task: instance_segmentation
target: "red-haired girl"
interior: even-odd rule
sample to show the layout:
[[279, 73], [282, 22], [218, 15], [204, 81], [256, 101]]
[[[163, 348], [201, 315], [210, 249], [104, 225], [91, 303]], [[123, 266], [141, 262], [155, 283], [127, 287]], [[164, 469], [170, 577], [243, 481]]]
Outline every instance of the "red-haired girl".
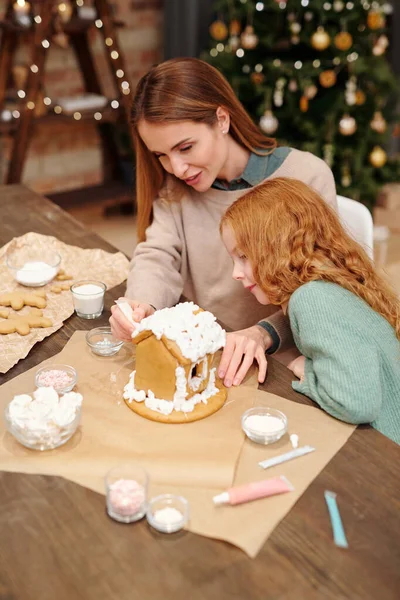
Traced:
[[263, 305], [273, 304], [281, 307], [288, 316], [295, 343], [302, 355], [288, 366], [300, 380], [292, 383], [293, 388], [314, 400], [327, 412], [338, 419], [355, 424], [368, 423], [400, 444], [400, 301], [384, 279], [378, 275], [366, 253], [343, 229], [336, 214], [310, 187], [298, 180], [276, 178], [254, 188], [229, 207], [222, 219], [220, 228], [223, 241], [234, 264], [232, 276]]

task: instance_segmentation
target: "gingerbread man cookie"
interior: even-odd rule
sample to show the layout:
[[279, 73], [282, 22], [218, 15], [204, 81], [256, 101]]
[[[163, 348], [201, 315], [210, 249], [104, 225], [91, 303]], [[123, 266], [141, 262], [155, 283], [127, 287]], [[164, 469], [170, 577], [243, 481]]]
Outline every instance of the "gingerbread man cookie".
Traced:
[[31, 328], [42, 328], [51, 327], [53, 324], [51, 320], [43, 316], [42, 310], [32, 309], [29, 313], [22, 315], [8, 316], [8, 318], [0, 322], [0, 334], [4, 335], [16, 332], [21, 335], [26, 335], [30, 333]]
[[46, 299], [46, 293], [41, 290], [31, 292], [20, 292], [16, 291], [2, 294], [0, 294], [0, 306], [11, 306], [12, 309], [18, 311], [25, 305], [40, 308], [40, 309], [45, 308], [47, 304]]

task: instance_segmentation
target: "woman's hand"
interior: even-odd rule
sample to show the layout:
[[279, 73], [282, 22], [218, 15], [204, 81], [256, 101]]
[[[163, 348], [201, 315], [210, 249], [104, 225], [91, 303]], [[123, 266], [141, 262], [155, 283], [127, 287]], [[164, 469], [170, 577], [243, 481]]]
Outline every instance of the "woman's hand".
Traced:
[[[109, 320], [112, 332], [113, 335], [118, 339], [125, 341], [131, 341], [133, 332], [135, 328], [133, 324], [129, 321], [117, 304], [111, 307], [111, 311], [112, 315]], [[155, 312], [154, 308], [148, 304], [125, 298], [119, 298], [120, 301], [126, 302], [133, 308], [133, 320], [139, 323], [142, 319], [151, 315]]]
[[256, 325], [249, 328], [227, 334], [227, 339], [218, 370], [218, 376], [223, 379], [225, 387], [235, 386], [241, 383], [255, 359], [258, 364], [258, 380], [261, 384], [265, 379], [267, 370], [267, 362], [265, 354], [266, 350], [271, 346], [272, 340], [270, 336], [261, 326]]
[[301, 355], [292, 361], [288, 364], [288, 367], [294, 374], [297, 377], [302, 381], [304, 380], [305, 368], [305, 362], [306, 358], [305, 357]]

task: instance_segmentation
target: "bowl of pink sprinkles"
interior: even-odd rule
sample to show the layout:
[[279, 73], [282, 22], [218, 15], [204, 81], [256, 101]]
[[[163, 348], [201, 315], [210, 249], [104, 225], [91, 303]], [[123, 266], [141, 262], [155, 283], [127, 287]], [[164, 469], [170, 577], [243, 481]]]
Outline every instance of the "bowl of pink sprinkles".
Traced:
[[72, 366], [61, 364], [52, 364], [43, 367], [38, 370], [35, 375], [35, 381], [36, 387], [53, 387], [59, 394], [69, 392], [73, 389], [77, 382], [77, 372]]

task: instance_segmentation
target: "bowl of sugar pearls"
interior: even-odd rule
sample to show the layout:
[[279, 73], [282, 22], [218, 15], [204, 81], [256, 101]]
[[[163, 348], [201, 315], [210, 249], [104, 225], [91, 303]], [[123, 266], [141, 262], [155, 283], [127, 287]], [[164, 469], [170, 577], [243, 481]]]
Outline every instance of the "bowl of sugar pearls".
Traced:
[[265, 445], [273, 443], [279, 440], [287, 432], [288, 426], [288, 421], [286, 415], [279, 410], [267, 407], [255, 407], [248, 410], [242, 415], [241, 422], [242, 428], [247, 437], [253, 442]]
[[70, 365], [62, 364], [49, 364], [38, 369], [35, 375], [35, 384], [37, 388], [42, 387], [52, 387], [60, 394], [72, 391], [77, 382], [78, 377], [76, 369]]
[[124, 342], [114, 337], [110, 327], [105, 326], [103, 327], [98, 327], [91, 330], [86, 334], [86, 343], [92, 352], [100, 356], [110, 357], [118, 353], [124, 343]]
[[10, 272], [17, 283], [26, 287], [41, 287], [52, 281], [56, 276], [60, 268], [61, 260], [61, 256], [53, 250], [44, 248], [35, 248], [28, 245], [19, 247], [15, 247], [7, 252], [6, 257], [6, 264]]

